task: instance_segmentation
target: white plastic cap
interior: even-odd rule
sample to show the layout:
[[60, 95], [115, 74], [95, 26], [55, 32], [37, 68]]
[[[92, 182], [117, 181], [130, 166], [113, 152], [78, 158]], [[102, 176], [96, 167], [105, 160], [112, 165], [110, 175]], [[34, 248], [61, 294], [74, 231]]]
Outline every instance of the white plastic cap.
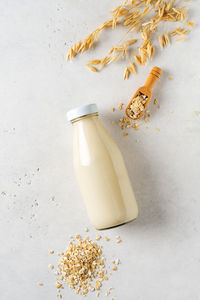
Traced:
[[88, 104], [90, 105], [86, 105], [80, 106], [71, 110], [67, 112], [66, 117], [67, 115], [67, 120], [70, 121], [71, 121], [82, 116], [84, 116], [90, 114], [96, 113], [98, 112], [97, 105], [95, 104]]

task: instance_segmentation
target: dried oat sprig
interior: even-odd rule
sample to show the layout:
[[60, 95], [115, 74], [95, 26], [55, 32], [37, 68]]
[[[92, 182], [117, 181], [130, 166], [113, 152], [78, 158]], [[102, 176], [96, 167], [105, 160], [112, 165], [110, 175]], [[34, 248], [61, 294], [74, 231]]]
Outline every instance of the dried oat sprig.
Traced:
[[[173, 0], [125, 0], [123, 3], [111, 11], [112, 17], [97, 28], [82, 41], [80, 41], [71, 48], [68, 53], [67, 58], [69, 61], [79, 54], [84, 52], [90, 50], [99, 37], [100, 32], [107, 28], [111, 28], [115, 29], [119, 24], [127, 29], [127, 31], [117, 44], [110, 49], [108, 53], [103, 59], [90, 61], [88, 64], [93, 72], [99, 71], [93, 66], [97, 64], [101, 66], [101, 69], [107, 65], [110, 64], [116, 60], [121, 56], [125, 59], [130, 55], [127, 54], [132, 54], [135, 60], [138, 65], [145, 65], [147, 61], [153, 58], [155, 51], [155, 45], [151, 42], [154, 41], [153, 36], [158, 34], [159, 43], [162, 49], [170, 43], [170, 37], [177, 35], [181, 35], [176, 41], [184, 40], [186, 35], [195, 24], [190, 20], [187, 21], [187, 25], [190, 29], [186, 29], [179, 27], [169, 33], [163, 33], [159, 31], [159, 25], [164, 22], [183, 22], [187, 16], [187, 10], [184, 4], [182, 7]], [[136, 43], [138, 39], [133, 36], [129, 39], [127, 35], [133, 35], [136, 31], [140, 33], [141, 39], [141, 44], [138, 48], [138, 52], [133, 52], [132, 45]], [[130, 73], [134, 72], [131, 67], [127, 67], [124, 77], [127, 79]], [[131, 51], [128, 51], [130, 46]]]
[[79, 41], [79, 43], [74, 45], [73, 47], [69, 49], [67, 57], [67, 60], [70, 60], [77, 55], [77, 54], [82, 53], [91, 49], [93, 45], [98, 39], [99, 33], [104, 29], [110, 27], [112, 27], [112, 20], [110, 20], [105, 22], [101, 25], [84, 39], [84, 41]]

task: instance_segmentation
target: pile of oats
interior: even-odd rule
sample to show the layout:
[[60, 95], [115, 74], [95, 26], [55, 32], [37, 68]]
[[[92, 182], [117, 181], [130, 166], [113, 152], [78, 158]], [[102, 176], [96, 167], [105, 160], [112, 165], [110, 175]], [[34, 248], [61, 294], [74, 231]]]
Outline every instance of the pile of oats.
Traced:
[[[76, 236], [76, 241], [70, 241], [69, 245], [66, 249], [61, 255], [58, 265], [58, 275], [60, 276], [59, 280], [56, 284], [62, 285], [57, 288], [62, 288], [63, 283], [67, 283], [71, 289], [75, 290], [76, 294], [86, 295], [90, 291], [99, 290], [102, 284], [101, 279], [105, 280], [106, 274], [105, 266], [104, 262], [105, 258], [102, 254], [101, 246], [97, 245], [97, 243], [93, 242], [87, 237], [83, 240], [80, 236]], [[92, 285], [92, 283], [95, 279], [95, 285]]]
[[[75, 235], [75, 241], [71, 235], [70, 239], [71, 239], [68, 246], [65, 251], [60, 254], [58, 265], [58, 269], [56, 273], [56, 286], [59, 298], [62, 298], [61, 291], [64, 287], [64, 284], [67, 283], [70, 288], [74, 290], [76, 294], [85, 295], [89, 292], [97, 292], [97, 296], [99, 296], [103, 281], [107, 281], [108, 279], [107, 272], [105, 264], [105, 258], [102, 252], [102, 246], [98, 245], [97, 243], [90, 240], [88, 236], [82, 239], [80, 235]], [[120, 260], [118, 259], [112, 261], [113, 266], [112, 267], [112, 271], [117, 271]], [[120, 244], [121, 240], [120, 237], [116, 235], [116, 242]], [[99, 234], [96, 237], [97, 242], [102, 238]], [[106, 236], [105, 235], [105, 239], [108, 243], [111, 239]], [[107, 290], [106, 295], [109, 295], [112, 287]], [[53, 270], [53, 265], [49, 265], [49, 269]], [[53, 251], [50, 251], [51, 254]]]
[[148, 97], [145, 95], [141, 93], [139, 93], [132, 101], [132, 102], [128, 109], [128, 115], [135, 119], [138, 118], [139, 115], [144, 112], [145, 108], [145, 105]]
[[[182, 23], [186, 20], [187, 14], [187, 10], [184, 1], [164, 0], [125, 0], [123, 3], [111, 11], [112, 17], [101, 25], [85, 38], [84, 40], [80, 41], [71, 48], [68, 53], [67, 59], [70, 60], [77, 55], [86, 51], [90, 50], [95, 43], [99, 38], [100, 32], [110, 27], [114, 29], [122, 26], [127, 29], [126, 34], [108, 51], [107, 55], [100, 59], [95, 59], [88, 62], [87, 66], [91, 71], [96, 72], [108, 65], [121, 58], [129, 60], [124, 72], [124, 79], [128, 79], [131, 74], [136, 74], [136, 64], [139, 66], [144, 65], [153, 58], [155, 51], [155, 46], [154, 41], [158, 40], [162, 49], [171, 43], [174, 36], [180, 37], [175, 41], [180, 41], [185, 39], [186, 35], [195, 25], [191, 20], [186, 21], [184, 25], [186, 27], [178, 27], [172, 31], [166, 32], [160, 32], [159, 24], [168, 22], [177, 23], [177, 22]], [[140, 41], [139, 45], [136, 44]]]
[[[84, 296], [90, 292], [96, 292], [97, 298], [100, 294], [100, 290], [102, 286], [103, 282], [108, 280], [107, 269], [118, 271], [118, 265], [122, 262], [120, 262], [119, 258], [112, 260], [106, 269], [105, 262], [106, 259], [102, 252], [102, 246], [101, 246], [89, 239], [89, 237], [82, 238], [78, 234], [74, 236], [76, 237], [70, 236], [70, 241], [67, 247], [64, 252], [58, 254], [59, 258], [57, 270], [55, 273], [56, 277], [56, 281], [55, 285], [57, 289], [57, 297], [61, 299], [62, 297], [61, 290], [64, 289], [64, 285], [67, 283], [69, 287], [75, 291], [75, 293]], [[122, 241], [120, 237], [116, 235], [116, 243], [121, 243]], [[109, 287], [105, 294], [107, 296], [111, 293], [112, 287]], [[96, 240], [98, 241], [103, 237], [99, 233], [96, 237]], [[52, 264], [48, 264], [48, 268], [53, 271], [54, 267]], [[109, 242], [111, 238], [104, 236], [105, 241]], [[38, 282], [38, 286], [43, 286], [43, 282]], [[49, 253], [54, 254], [54, 250], [50, 250]], [[90, 230], [86, 227], [85, 230], [87, 232]], [[109, 273], [110, 277], [112, 274], [110, 271]]]

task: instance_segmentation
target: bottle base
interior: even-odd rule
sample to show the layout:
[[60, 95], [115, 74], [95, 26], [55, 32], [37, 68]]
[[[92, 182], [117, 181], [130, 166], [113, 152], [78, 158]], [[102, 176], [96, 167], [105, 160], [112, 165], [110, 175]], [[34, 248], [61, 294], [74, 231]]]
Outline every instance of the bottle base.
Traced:
[[133, 221], [137, 218], [137, 216], [135, 217], [123, 222], [120, 222], [114, 225], [102, 227], [99, 227], [95, 226], [95, 229], [98, 230], [105, 230], [110, 229], [121, 226], [125, 224], [129, 223]]

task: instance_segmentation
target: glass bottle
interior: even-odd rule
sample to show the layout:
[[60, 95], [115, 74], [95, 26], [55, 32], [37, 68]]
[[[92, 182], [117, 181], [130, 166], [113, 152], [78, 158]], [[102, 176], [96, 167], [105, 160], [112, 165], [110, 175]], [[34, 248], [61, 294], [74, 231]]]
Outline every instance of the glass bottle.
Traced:
[[91, 104], [79, 107], [72, 110], [67, 113], [67, 119], [73, 123], [73, 157], [76, 176], [78, 180], [90, 221], [96, 229], [103, 229], [113, 227], [130, 221], [134, 219], [138, 216], [138, 208], [124, 161], [121, 153], [118, 147], [102, 124], [98, 118], [98, 112], [96, 104]]

